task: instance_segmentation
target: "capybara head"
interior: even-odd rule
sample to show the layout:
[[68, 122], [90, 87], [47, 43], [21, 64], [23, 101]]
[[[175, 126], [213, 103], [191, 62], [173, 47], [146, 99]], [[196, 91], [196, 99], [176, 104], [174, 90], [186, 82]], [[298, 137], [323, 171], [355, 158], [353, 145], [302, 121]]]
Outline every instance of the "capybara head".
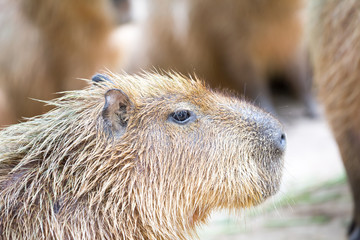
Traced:
[[198, 80], [188, 79], [176, 74], [148, 74], [135, 76], [107, 74], [93, 76], [93, 85], [84, 90], [69, 92], [63, 97], [51, 102], [57, 108], [43, 115], [7, 128], [0, 133], [0, 234], [6, 238], [50, 239], [183, 239], [193, 234], [196, 224], [203, 222], [213, 209], [238, 209], [258, 204], [277, 191], [280, 182], [286, 140], [281, 124], [267, 113], [237, 98], [209, 90]]

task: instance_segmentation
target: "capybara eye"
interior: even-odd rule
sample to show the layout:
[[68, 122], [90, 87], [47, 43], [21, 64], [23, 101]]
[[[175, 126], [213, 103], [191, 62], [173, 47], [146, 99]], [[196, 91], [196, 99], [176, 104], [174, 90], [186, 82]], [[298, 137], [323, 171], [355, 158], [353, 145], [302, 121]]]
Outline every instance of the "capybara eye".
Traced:
[[192, 112], [191, 112], [187, 110], [178, 110], [180, 111], [176, 111], [170, 114], [169, 119], [179, 124], [185, 124], [189, 122], [191, 118], [192, 114], [193, 116]]

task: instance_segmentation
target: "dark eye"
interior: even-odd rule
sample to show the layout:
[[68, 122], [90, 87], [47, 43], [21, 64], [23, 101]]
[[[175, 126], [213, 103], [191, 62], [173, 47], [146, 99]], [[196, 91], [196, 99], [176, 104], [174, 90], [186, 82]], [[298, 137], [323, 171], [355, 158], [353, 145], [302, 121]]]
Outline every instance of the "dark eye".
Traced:
[[170, 114], [169, 119], [179, 124], [185, 124], [190, 121], [193, 114], [191, 111], [185, 110], [181, 110], [174, 112]]

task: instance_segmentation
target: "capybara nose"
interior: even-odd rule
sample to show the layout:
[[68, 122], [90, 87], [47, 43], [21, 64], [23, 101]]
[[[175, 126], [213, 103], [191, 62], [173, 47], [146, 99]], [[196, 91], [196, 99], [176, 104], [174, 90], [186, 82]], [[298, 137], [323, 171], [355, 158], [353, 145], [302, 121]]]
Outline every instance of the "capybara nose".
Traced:
[[279, 131], [279, 133], [274, 137], [276, 138], [275, 141], [275, 148], [282, 152], [284, 152], [286, 148], [286, 144], [287, 140], [286, 139], [286, 135], [283, 131]]
[[268, 145], [272, 150], [270, 151], [273, 151], [279, 154], [283, 154], [285, 152], [287, 139], [286, 141], [286, 135], [283, 130], [283, 127], [272, 119], [271, 118], [269, 118], [267, 124], [263, 126], [264, 128], [263, 134], [264, 134], [265, 139], [267, 139], [269, 145]]
[[249, 107], [249, 108], [241, 110], [243, 120], [247, 122], [251, 128], [257, 132], [259, 142], [258, 144], [268, 151], [275, 152], [282, 155], [285, 151], [286, 147], [286, 142], [287, 142], [285, 133], [282, 125], [279, 121], [269, 114], [265, 113], [258, 109], [253, 107]]

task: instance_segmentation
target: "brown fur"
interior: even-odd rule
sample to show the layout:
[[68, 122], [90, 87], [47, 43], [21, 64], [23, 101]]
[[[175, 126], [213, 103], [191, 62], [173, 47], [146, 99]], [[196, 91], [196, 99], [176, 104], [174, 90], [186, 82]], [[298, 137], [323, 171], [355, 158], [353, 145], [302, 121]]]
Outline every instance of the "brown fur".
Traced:
[[[341, 152], [342, 159], [344, 163], [352, 190], [355, 204], [354, 219], [358, 228], [360, 225], [360, 191], [359, 187], [360, 181], [360, 77], [360, 17], [359, 13], [360, 9], [360, 2], [353, 0], [320, 0], [311, 2], [309, 9], [309, 18], [311, 54], [314, 66], [314, 76], [318, 89], [320, 97], [325, 107], [326, 115], [330, 123]], [[356, 239], [360, 239], [359, 235]]]
[[272, 106], [268, 80], [270, 75], [280, 71], [292, 79], [291, 83], [311, 109], [311, 101], [305, 71], [306, 67], [304, 46], [302, 46], [302, 20], [300, 13], [302, 6], [302, 0], [278, 0], [274, 1], [258, 0], [225, 0], [221, 1], [201, 0], [153, 0], [147, 1], [148, 9], [148, 16], [142, 23], [143, 34], [140, 38], [141, 44], [145, 46], [145, 56], [134, 60], [133, 72], [139, 66], [143, 69], [155, 67], [163, 69], [172, 69], [186, 74], [193, 73], [203, 78], [213, 87], [221, 87], [231, 89], [259, 101], [261, 105], [271, 110]]
[[[50, 103], [58, 107], [43, 115], [5, 129], [0, 134], [0, 236], [5, 239], [183, 239], [194, 234], [195, 226], [205, 221], [213, 209], [237, 209], [258, 204], [278, 190], [282, 170], [284, 145], [278, 148], [282, 128], [278, 121], [268, 114], [245, 102], [207, 89], [197, 80], [190, 80], [177, 75], [144, 74], [140, 76], [117, 76], [109, 74], [112, 82], [100, 83], [81, 91], [74, 91]], [[178, 124], [170, 120], [170, 113], [180, 110], [190, 110], [197, 116], [188, 124]]]
[[55, 93], [61, 91], [82, 88], [86, 83], [75, 78], [84, 77], [90, 77], [96, 70], [105, 66], [111, 68], [112, 62], [117, 56], [110, 52], [111, 48], [108, 44], [108, 38], [112, 27], [111, 2], [107, 0], [97, 0], [93, 1], [81, 0], [77, 1], [67, 0], [0, 0], [0, 47], [1, 51], [0, 58], [0, 114], [0, 127], [17, 121], [24, 117], [30, 117], [44, 112], [44, 105], [29, 98], [34, 98], [44, 100], [53, 98]]

